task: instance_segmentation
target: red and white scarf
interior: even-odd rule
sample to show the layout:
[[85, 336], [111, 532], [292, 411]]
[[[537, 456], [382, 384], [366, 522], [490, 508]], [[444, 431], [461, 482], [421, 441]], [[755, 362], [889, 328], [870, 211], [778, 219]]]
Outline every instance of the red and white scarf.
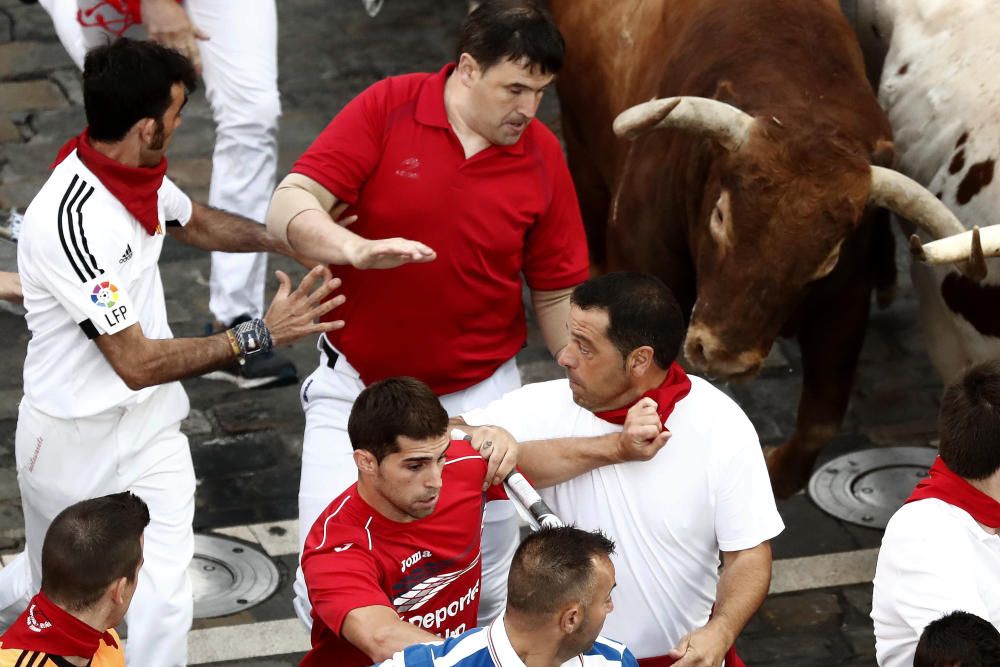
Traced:
[[102, 154], [91, 146], [86, 128], [81, 134], [69, 140], [60, 150], [51, 166], [53, 169], [75, 150], [80, 160], [99, 179], [102, 184], [140, 223], [151, 237], [161, 232], [158, 213], [158, 191], [161, 186], [167, 170], [167, 162], [164, 157], [156, 167], [132, 167], [118, 162]]
[[906, 503], [929, 498], [936, 498], [961, 509], [967, 512], [979, 523], [993, 529], [1000, 529], [1000, 502], [973, 486], [966, 480], [952, 471], [939, 456], [929, 470], [929, 476], [918, 483]]
[[691, 390], [691, 381], [681, 366], [674, 361], [669, 369], [664, 381], [657, 387], [646, 392], [632, 403], [621, 408], [593, 413], [599, 418], [614, 424], [623, 425], [629, 409], [643, 398], [648, 397], [653, 399], [657, 405], [657, 411], [661, 420], [664, 424], [678, 402], [686, 396]]
[[[86, 27], [98, 27], [120, 38], [131, 26], [142, 24], [141, 5], [141, 0], [102, 0], [85, 10], [78, 10], [77, 20], [80, 25]], [[108, 7], [109, 11], [103, 11]], [[182, 0], [177, 0], [179, 4]]]
[[34, 596], [26, 609], [0, 639], [4, 649], [16, 649], [39, 652], [57, 656], [92, 659], [95, 653], [99, 650], [101, 641], [113, 648], [119, 648], [111, 632], [98, 630], [78, 619], [56, 605], [42, 592]]

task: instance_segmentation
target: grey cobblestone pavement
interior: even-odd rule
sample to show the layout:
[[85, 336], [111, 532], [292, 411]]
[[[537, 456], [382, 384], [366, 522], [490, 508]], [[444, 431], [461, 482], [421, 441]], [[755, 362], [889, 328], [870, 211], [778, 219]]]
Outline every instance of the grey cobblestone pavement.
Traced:
[[[447, 60], [465, 8], [464, 0], [390, 0], [376, 20], [366, 17], [359, 0], [278, 0], [280, 31], [280, 85], [284, 109], [280, 137], [280, 175], [344, 103], [369, 84], [389, 74], [436, 69]], [[198, 531], [295, 519], [303, 420], [295, 387], [246, 392], [197, 378], [185, 382], [193, 408], [187, 424], [198, 479], [195, 525]], [[81, 90], [77, 72], [60, 47], [44, 10], [15, 0], [0, 0], [0, 222], [9, 207], [23, 208], [47, 176], [47, 167], [61, 144], [83, 126]], [[845, 426], [822, 460], [858, 448], [932, 443], [941, 384], [926, 359], [914, 295], [907, 279], [906, 259], [900, 251], [900, 294], [891, 308], [873, 313]], [[870, 619], [871, 585], [857, 578], [848, 585], [812, 589], [826, 582], [822, 565], [795, 573], [802, 584], [769, 598], [743, 634], [738, 646], [749, 665], [780, 667], [795, 665], [875, 665]], [[19, 550], [23, 533], [13, 454], [17, 405], [21, 394], [21, 367], [28, 336], [19, 308], [0, 304], [0, 335], [5, 342], [0, 360], [0, 554]], [[846, 524], [821, 512], [804, 494], [779, 503], [787, 528], [773, 543], [776, 560], [852, 552], [864, 555], [880, 542], [881, 532]], [[801, 374], [795, 345], [782, 340], [758, 381], [727, 388], [752, 418], [764, 443], [777, 443], [793, 426]], [[211, 318], [207, 308], [208, 255], [168, 241], [161, 263], [171, 323], [176, 335], [201, 335]], [[194, 96], [170, 152], [170, 175], [200, 201], [206, 200], [214, 129], [203, 94]], [[262, 606], [235, 616], [196, 623], [197, 628], [206, 629], [291, 619], [289, 579], [296, 559], [287, 553], [274, 556], [283, 578], [279, 592]], [[526, 382], [559, 376], [535, 332], [518, 359]], [[213, 664], [279, 667], [298, 663], [301, 652], [217, 662]], [[302, 342], [289, 351], [304, 376], [314, 369], [316, 356], [312, 342]], [[558, 132], [558, 104], [549, 97], [539, 115]], [[0, 269], [11, 269], [15, 262], [13, 244], [0, 238]], [[304, 272], [283, 258], [273, 258], [272, 265], [300, 276]], [[270, 534], [280, 537], [288, 528], [273, 526]]]

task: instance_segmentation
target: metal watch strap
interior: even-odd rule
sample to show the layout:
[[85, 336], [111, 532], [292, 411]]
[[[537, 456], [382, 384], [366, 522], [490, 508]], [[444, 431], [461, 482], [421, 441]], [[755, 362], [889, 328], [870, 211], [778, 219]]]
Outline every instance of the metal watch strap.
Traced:
[[272, 348], [273, 342], [269, 330], [261, 319], [256, 318], [236, 325], [232, 329], [239, 347], [241, 360], [245, 360], [247, 356], [268, 351]]

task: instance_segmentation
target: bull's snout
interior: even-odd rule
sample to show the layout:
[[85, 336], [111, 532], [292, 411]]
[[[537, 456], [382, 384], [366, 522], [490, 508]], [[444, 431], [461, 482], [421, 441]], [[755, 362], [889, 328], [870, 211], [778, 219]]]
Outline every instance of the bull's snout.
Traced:
[[703, 326], [694, 324], [689, 328], [684, 345], [684, 353], [688, 361], [700, 372], [721, 380], [739, 380], [751, 378], [758, 373], [767, 353], [754, 349], [739, 351], [728, 350], [711, 330]]

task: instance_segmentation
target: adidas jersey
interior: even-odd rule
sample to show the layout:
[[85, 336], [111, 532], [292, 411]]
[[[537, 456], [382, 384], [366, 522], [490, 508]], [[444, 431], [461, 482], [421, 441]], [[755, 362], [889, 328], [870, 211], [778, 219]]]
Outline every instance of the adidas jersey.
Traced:
[[158, 191], [160, 232], [152, 237], [79, 159], [75, 150], [53, 170], [48, 180], [26, 210], [18, 246], [18, 268], [22, 282], [27, 323], [31, 334], [24, 366], [24, 396], [34, 408], [53, 417], [71, 419], [92, 416], [114, 407], [125, 407], [144, 400], [155, 388], [131, 391], [119, 377], [91, 339], [100, 335], [114, 334], [139, 322], [147, 338], [171, 338], [158, 263], [167, 224], [187, 224], [192, 214], [192, 201], [166, 177]]
[[[0, 643], [0, 667], [75, 667], [63, 657], [20, 649], [5, 649]], [[117, 649], [102, 642], [89, 667], [125, 667], [125, 661], [120, 639], [114, 629], [110, 630], [118, 644]]]
[[332, 502], [313, 525], [303, 548], [302, 566], [313, 610], [312, 648], [299, 667], [334, 665], [341, 667], [366, 667], [373, 662], [339, 634], [348, 612], [361, 607], [380, 605], [392, 607], [403, 620], [441, 637], [456, 636], [477, 624], [481, 570], [480, 545], [484, 500], [507, 499], [502, 485], [493, 486], [483, 495], [482, 488], [487, 463], [466, 441], [453, 441], [447, 452], [439, 501], [431, 516], [405, 523], [391, 521], [374, 510], [358, 495], [356, 483]]

